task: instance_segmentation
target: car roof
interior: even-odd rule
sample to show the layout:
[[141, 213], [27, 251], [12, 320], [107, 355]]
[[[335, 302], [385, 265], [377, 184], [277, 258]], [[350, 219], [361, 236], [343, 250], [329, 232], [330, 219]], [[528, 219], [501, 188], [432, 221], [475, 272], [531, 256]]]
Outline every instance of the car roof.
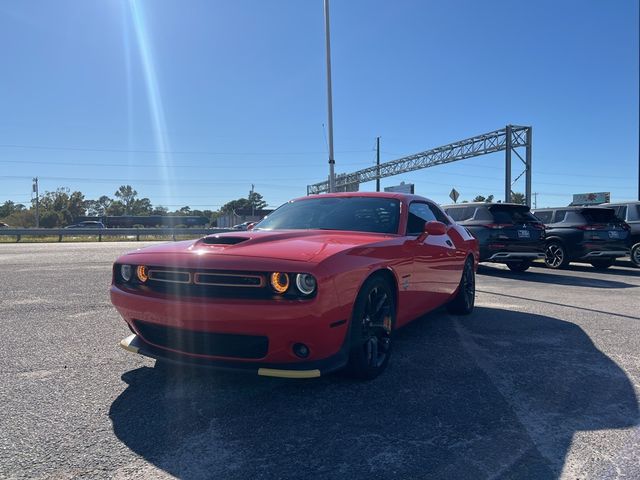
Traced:
[[413, 194], [409, 194], [396, 192], [340, 192], [338, 193], [329, 193], [305, 196], [294, 199], [291, 201], [298, 201], [317, 198], [329, 198], [333, 197], [340, 198], [360, 197], [379, 198], [387, 198], [400, 200], [409, 203], [413, 201], [429, 201], [437, 204], [438, 203], [428, 198]]
[[496, 202], [468, 202], [466, 203], [454, 204], [450, 204], [442, 205], [443, 208], [465, 207], [472, 206], [499, 206], [520, 207], [526, 207], [528, 206], [516, 203], [510, 203], [504, 202], [506, 203]]
[[597, 205], [599, 206], [576, 206], [556, 207], [552, 207], [540, 208], [534, 209], [534, 212], [550, 211], [561, 210], [583, 210], [587, 209], [596, 210], [612, 210], [612, 208], [605, 206]]
[[605, 206], [610, 207], [617, 206], [634, 205], [632, 204], [639, 205], [640, 205], [640, 201], [624, 201], [620, 202], [614, 202], [606, 203], [599, 206]]

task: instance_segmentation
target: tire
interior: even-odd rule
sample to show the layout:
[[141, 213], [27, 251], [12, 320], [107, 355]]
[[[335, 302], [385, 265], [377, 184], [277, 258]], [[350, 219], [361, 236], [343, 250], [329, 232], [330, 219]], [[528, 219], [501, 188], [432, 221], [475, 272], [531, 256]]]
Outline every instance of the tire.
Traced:
[[635, 267], [640, 268], [640, 243], [638, 243], [633, 246], [631, 250], [630, 257], [632, 263]]
[[396, 306], [392, 288], [386, 280], [378, 275], [366, 280], [356, 299], [350, 326], [350, 342], [351, 346], [347, 373], [353, 377], [364, 380], [370, 380], [381, 374], [386, 368], [390, 359], [392, 334], [396, 321]]
[[511, 262], [507, 263], [508, 268], [512, 271], [517, 272], [523, 272], [530, 268], [531, 264], [533, 263], [529, 260], [522, 260], [518, 262]]
[[458, 315], [467, 315], [473, 312], [475, 301], [475, 273], [472, 259], [468, 258], [464, 265], [462, 277], [455, 297], [445, 306], [450, 313]]
[[606, 259], [593, 260], [589, 263], [596, 269], [601, 270], [605, 270], [612, 266], [615, 262], [615, 258], [608, 258]]
[[569, 263], [569, 259], [565, 247], [561, 243], [557, 242], [551, 242], [546, 245], [545, 252], [545, 263], [547, 267], [554, 269], [558, 269], [565, 268]]

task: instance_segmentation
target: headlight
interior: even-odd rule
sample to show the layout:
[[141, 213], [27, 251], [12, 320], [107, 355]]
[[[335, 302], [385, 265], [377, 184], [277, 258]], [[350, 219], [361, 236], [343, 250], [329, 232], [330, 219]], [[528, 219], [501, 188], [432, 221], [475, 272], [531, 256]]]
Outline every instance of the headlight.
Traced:
[[296, 286], [300, 292], [304, 295], [311, 295], [315, 291], [317, 284], [316, 279], [312, 275], [308, 274], [296, 274]]
[[290, 283], [289, 277], [287, 273], [277, 272], [271, 273], [270, 282], [272, 287], [277, 293], [282, 294], [288, 290]]
[[132, 274], [132, 266], [130, 265], [124, 264], [126, 265], [121, 265], [120, 269], [120, 273], [122, 278], [125, 282], [129, 282], [131, 280]]
[[136, 275], [139, 281], [143, 283], [145, 283], [148, 279], [148, 271], [146, 266], [142, 265], [141, 265], [137, 267], [136, 271]]

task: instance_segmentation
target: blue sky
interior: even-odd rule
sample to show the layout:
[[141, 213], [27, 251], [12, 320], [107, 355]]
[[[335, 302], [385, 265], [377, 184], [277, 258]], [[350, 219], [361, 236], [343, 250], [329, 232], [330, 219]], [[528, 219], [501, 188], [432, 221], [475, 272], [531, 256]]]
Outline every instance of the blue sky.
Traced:
[[[58, 0], [0, 3], [0, 56], [4, 65], [0, 77], [0, 201], [29, 202], [32, 176], [40, 176], [41, 192], [63, 186], [83, 191], [88, 199], [113, 194], [119, 185], [129, 183], [156, 205], [216, 209], [227, 201], [247, 195], [252, 183], [272, 207], [306, 193], [306, 185], [327, 179], [325, 63], [322, 0], [209, 0], [195, 1], [154, 0], [89, 2]], [[568, 205], [574, 192], [611, 191], [613, 200], [636, 199], [638, 156], [638, 1], [626, 0], [506, 1], [332, 0], [331, 7], [336, 172], [348, 172], [375, 164], [375, 137], [380, 135], [383, 162], [512, 124], [534, 126], [533, 185], [540, 206]], [[383, 186], [414, 181], [418, 193], [444, 203], [453, 186], [468, 200], [477, 194], [503, 196], [504, 153], [498, 153], [381, 180]], [[361, 185], [362, 190], [376, 189], [373, 182]], [[524, 191], [521, 181], [513, 189]]]

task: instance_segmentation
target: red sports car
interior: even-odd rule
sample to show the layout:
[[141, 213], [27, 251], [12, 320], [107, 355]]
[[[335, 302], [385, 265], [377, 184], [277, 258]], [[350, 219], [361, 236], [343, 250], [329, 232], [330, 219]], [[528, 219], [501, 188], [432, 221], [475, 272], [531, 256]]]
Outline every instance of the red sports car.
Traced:
[[249, 231], [218, 234], [194, 240], [149, 247], [121, 256], [114, 265], [111, 299], [133, 333], [120, 343], [124, 349], [164, 361], [207, 365], [219, 368], [250, 371], [260, 375], [296, 378], [315, 377], [346, 367], [358, 378], [372, 378], [383, 372], [389, 361], [394, 330], [444, 304], [454, 314], [469, 314], [474, 306], [478, 241], [446, 215], [436, 203], [420, 196], [391, 193], [342, 193], [303, 197], [284, 204]]

